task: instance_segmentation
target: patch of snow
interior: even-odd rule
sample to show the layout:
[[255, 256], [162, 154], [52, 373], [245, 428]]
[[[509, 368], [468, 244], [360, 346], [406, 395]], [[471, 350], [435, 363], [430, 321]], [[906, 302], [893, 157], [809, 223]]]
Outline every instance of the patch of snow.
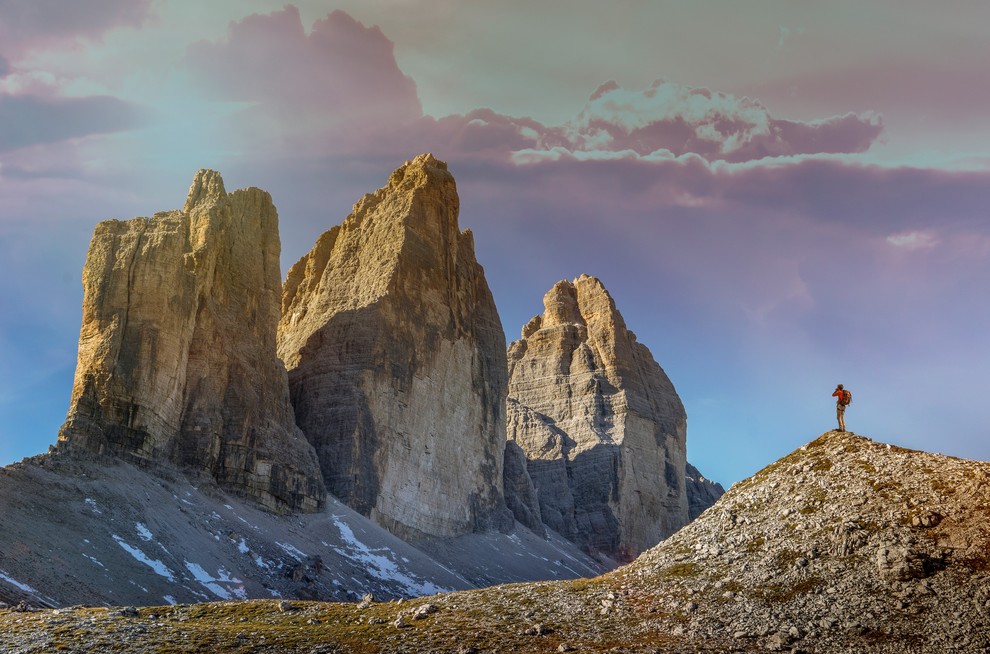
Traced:
[[250, 550], [245, 541], [242, 537], [238, 545], [238, 551], [243, 554], [246, 554], [250, 552]]
[[105, 568], [105, 566], [99, 560], [94, 557], [89, 555], [83, 554], [84, 557], [90, 560], [97, 565], [103, 568]]
[[162, 562], [158, 560], [150, 558], [139, 549], [131, 546], [116, 534], [111, 534], [112, 538], [116, 541], [118, 545], [130, 554], [133, 558], [149, 567], [157, 574], [168, 579], [170, 581], [175, 581], [174, 576], [171, 570]]
[[0, 570], [0, 579], [1, 579], [23, 591], [28, 592], [34, 594], [38, 594], [38, 591], [26, 584], [24, 584], [15, 580], [8, 575], [2, 570]]
[[272, 597], [280, 598], [283, 596], [277, 590], [273, 589], [268, 589], [269, 592]]
[[153, 535], [143, 523], [137, 522], [135, 526], [139, 537], [146, 541], [150, 541], [153, 540]]
[[246, 524], [250, 526], [256, 530], [259, 528], [252, 524], [242, 517], [238, 515], [236, 515], [237, 519]]
[[385, 552], [394, 554], [387, 548], [373, 550], [357, 539], [351, 528], [338, 516], [334, 515], [330, 517], [340, 533], [341, 539], [350, 547], [346, 548], [333, 548], [342, 556], [363, 565], [368, 573], [372, 576], [383, 581], [396, 583], [405, 589], [411, 595], [429, 595], [442, 592], [449, 592], [453, 589], [444, 588], [427, 581], [423, 581], [400, 569], [394, 560], [375, 552]]
[[98, 507], [96, 501], [91, 498], [87, 498], [83, 501], [87, 504], [91, 511], [97, 514], [102, 514], [102, 511]]
[[[231, 577], [229, 572], [222, 567], [217, 572], [218, 577], [212, 577], [202, 566], [185, 560], [184, 564], [186, 568], [200, 584], [217, 596], [224, 600], [241, 599], [247, 599], [247, 594], [242, 581], [235, 577]], [[226, 587], [219, 584], [227, 584]]]
[[232, 510], [235, 508], [228, 504], [224, 504], [224, 507], [230, 510]]
[[293, 546], [289, 544], [284, 544], [276, 541], [276, 545], [283, 549], [287, 553], [301, 563], [307, 556], [306, 554]]
[[171, 605], [175, 605], [178, 603], [173, 596], [169, 595], [165, 595], [164, 597], [163, 595], [163, 600], [167, 603]]
[[254, 561], [257, 566], [267, 571], [271, 570], [271, 564], [263, 559], [258, 555], [254, 555]]

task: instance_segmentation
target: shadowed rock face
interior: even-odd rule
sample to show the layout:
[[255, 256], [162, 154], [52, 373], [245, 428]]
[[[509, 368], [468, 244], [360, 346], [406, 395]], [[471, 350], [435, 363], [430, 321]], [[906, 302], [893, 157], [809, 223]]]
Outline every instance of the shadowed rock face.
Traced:
[[321, 235], [313, 249], [289, 270], [283, 289], [277, 351], [287, 367], [297, 422], [316, 449], [329, 491], [401, 537], [454, 536], [504, 526], [512, 522], [503, 500], [506, 369], [503, 330], [482, 269], [475, 259], [472, 234], [458, 230], [459, 203], [455, 183], [444, 162], [423, 154], [392, 173], [387, 186], [361, 199], [343, 223]]
[[726, 492], [721, 484], [705, 478], [696, 467], [688, 463], [686, 467], [686, 487], [689, 504], [689, 519], [693, 521], [718, 500]]
[[286, 373], [276, 354], [275, 339], [280, 297], [279, 242], [276, 210], [267, 192], [253, 188], [226, 194], [220, 174], [203, 169], [195, 176], [184, 209], [126, 221], [107, 220], [96, 227], [83, 273], [84, 296], [78, 360], [70, 409], [59, 436], [61, 449], [78, 447], [144, 464], [170, 463], [211, 474], [223, 487], [247, 495], [272, 510], [316, 510], [324, 504], [325, 492], [314, 452], [295, 424], [288, 394]]
[[523, 330], [523, 338], [509, 347], [508, 438], [519, 446], [529, 459], [528, 471], [536, 490], [542, 522], [591, 552], [599, 552], [621, 560], [628, 560], [685, 525], [689, 518], [685, 481], [686, 414], [674, 388], [647, 348], [635, 340], [599, 279], [583, 276], [571, 282], [561, 281], [544, 297], [545, 313], [533, 319]]

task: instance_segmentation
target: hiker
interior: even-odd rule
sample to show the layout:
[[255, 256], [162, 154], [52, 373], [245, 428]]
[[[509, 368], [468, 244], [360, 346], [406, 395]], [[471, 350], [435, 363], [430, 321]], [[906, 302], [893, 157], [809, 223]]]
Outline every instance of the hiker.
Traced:
[[838, 424], [838, 431], [846, 432], [844, 414], [846, 407], [852, 400], [852, 396], [850, 391], [844, 389], [843, 384], [838, 384], [832, 396], [837, 397], [836, 408]]

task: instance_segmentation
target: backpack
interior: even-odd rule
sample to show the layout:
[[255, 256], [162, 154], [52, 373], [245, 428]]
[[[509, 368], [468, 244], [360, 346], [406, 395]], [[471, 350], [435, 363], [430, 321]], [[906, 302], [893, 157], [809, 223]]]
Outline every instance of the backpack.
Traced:
[[852, 396], [851, 391], [843, 389], [841, 399], [841, 403], [844, 407], [852, 403]]

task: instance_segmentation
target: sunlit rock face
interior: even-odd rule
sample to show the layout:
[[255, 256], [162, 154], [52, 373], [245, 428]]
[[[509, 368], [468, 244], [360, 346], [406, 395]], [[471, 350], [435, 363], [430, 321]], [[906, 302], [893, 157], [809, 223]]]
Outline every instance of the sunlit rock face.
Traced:
[[627, 328], [611, 297], [598, 279], [584, 275], [575, 280], [558, 282], [544, 297], [545, 312], [523, 327], [522, 338], [509, 346], [508, 438], [528, 456], [528, 471], [536, 491], [542, 522], [589, 551], [627, 561], [688, 523], [689, 507], [685, 483], [686, 457], [686, 414], [671, 382], [650, 353]]
[[284, 284], [278, 347], [289, 373], [290, 389], [298, 423], [315, 447], [329, 491], [401, 537], [450, 536], [512, 526], [503, 498], [503, 459], [505, 444], [505, 401], [507, 380], [504, 333], [482, 269], [475, 258], [473, 236], [458, 227], [459, 200], [454, 179], [443, 162], [422, 154], [393, 172], [386, 186], [360, 200], [343, 223], [322, 234], [313, 249], [291, 268]]
[[61, 447], [113, 455], [147, 465], [178, 465], [212, 475], [222, 487], [249, 496], [273, 511], [316, 510], [324, 504], [325, 492], [314, 451], [294, 423], [285, 369], [277, 357], [275, 343], [281, 293], [277, 212], [268, 193], [255, 188], [226, 193], [220, 174], [202, 169], [195, 177], [183, 210], [155, 214], [152, 218], [102, 221], [95, 229], [83, 273], [84, 299], [78, 358], [70, 409], [59, 436]]

